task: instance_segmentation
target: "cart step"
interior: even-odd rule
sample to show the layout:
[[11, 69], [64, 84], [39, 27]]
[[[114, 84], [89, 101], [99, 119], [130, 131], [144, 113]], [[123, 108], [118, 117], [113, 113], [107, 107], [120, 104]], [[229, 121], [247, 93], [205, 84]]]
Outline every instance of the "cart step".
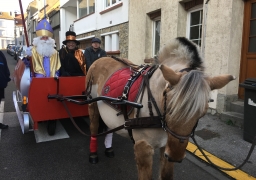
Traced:
[[69, 136], [66, 131], [62, 125], [59, 121], [57, 121], [55, 134], [51, 136], [48, 134], [47, 129], [47, 121], [43, 121], [43, 122], [38, 123], [38, 129], [36, 130], [34, 130], [35, 138], [37, 143], [49, 141], [61, 139], [69, 138]]

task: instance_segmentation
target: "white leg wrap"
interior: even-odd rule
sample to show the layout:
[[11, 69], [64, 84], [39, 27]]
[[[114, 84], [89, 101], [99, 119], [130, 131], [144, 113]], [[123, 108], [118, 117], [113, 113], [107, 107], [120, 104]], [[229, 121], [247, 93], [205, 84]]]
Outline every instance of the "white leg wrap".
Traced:
[[105, 138], [105, 147], [108, 148], [112, 147], [112, 143], [113, 133], [110, 133], [106, 135]]

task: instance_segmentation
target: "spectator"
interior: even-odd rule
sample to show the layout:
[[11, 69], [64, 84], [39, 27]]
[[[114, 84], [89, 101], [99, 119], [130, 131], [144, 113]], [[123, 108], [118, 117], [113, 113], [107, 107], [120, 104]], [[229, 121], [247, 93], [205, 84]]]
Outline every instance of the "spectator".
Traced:
[[[11, 80], [10, 77], [10, 73], [7, 63], [6, 59], [3, 53], [2, 52], [1, 50], [0, 52], [0, 103], [1, 105], [1, 101], [4, 97], [5, 99], [5, 95], [4, 91], [7, 86], [8, 82]], [[9, 126], [2, 123], [0, 123], [0, 129], [7, 129], [8, 127]]]
[[91, 66], [93, 62], [102, 57], [106, 57], [107, 55], [106, 56], [106, 51], [100, 48], [101, 40], [97, 38], [93, 38], [91, 42], [92, 43], [91, 47], [86, 48], [84, 52], [85, 59], [86, 63], [86, 70], [87, 72], [90, 66]]
[[77, 47], [80, 43], [80, 42], [76, 40], [76, 33], [72, 31], [67, 31], [66, 34], [66, 40], [62, 43], [64, 44], [60, 50], [59, 53], [61, 63], [60, 76], [85, 76], [86, 72], [85, 61], [84, 56], [82, 50], [78, 49], [78, 47]]

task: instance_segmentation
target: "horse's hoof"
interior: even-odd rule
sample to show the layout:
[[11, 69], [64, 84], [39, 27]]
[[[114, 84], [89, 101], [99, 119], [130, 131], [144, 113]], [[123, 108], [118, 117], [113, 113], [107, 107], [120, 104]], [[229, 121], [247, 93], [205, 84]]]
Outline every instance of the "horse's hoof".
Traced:
[[105, 153], [106, 156], [110, 158], [113, 158], [114, 156], [114, 151], [112, 147], [108, 148], [106, 148]]
[[98, 156], [96, 152], [94, 153], [90, 153], [89, 157], [89, 161], [91, 164], [95, 164], [98, 163]]

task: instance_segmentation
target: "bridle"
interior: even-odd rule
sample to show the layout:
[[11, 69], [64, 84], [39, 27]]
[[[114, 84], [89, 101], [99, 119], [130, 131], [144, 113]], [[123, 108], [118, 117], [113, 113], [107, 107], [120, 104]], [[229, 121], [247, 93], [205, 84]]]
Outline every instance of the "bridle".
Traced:
[[[155, 107], [157, 111], [159, 116], [161, 117], [162, 129], [170, 134], [174, 137], [178, 139], [181, 142], [179, 143], [184, 143], [184, 141], [189, 139], [192, 134], [194, 134], [195, 128], [196, 130], [197, 122], [195, 125], [191, 133], [190, 134], [185, 136], [177, 134], [177, 133], [173, 131], [167, 126], [166, 118], [166, 114], [167, 104], [166, 106], [167, 99], [167, 95], [168, 89], [170, 92], [173, 88], [173, 86], [169, 86], [171, 85], [167, 86], [163, 93], [164, 99], [164, 105], [163, 109], [164, 111], [162, 116], [161, 114], [158, 107], [156, 105]], [[192, 68], [185, 68], [181, 70], [178, 72], [182, 72], [186, 71], [188, 72], [194, 69]]]
[[[200, 147], [196, 141], [194, 135], [194, 133], [198, 123], [198, 121], [197, 122], [193, 128], [190, 134], [185, 136], [181, 135], [178, 134], [170, 129], [167, 125], [166, 119], [166, 115], [167, 105], [166, 106], [167, 98], [167, 92], [168, 92], [174, 88], [171, 86], [166, 87], [163, 93], [164, 103], [163, 109], [163, 113], [162, 115], [151, 92], [149, 85], [149, 79], [150, 77], [154, 72], [157, 68], [156, 66], [149, 71], [144, 75], [145, 79], [144, 83], [146, 88], [147, 86], [149, 102], [152, 102], [158, 115], [159, 116], [153, 116], [152, 107], [153, 106], [149, 105], [150, 117], [144, 117], [138, 118], [138, 116], [135, 120], [142, 120], [137, 122], [140, 122], [138, 123], [131, 123], [134, 119], [129, 119], [126, 112], [126, 104], [122, 105], [125, 110], [123, 114], [125, 118], [125, 124], [117, 127], [111, 130], [95, 135], [95, 137], [101, 136], [113, 132], [123, 129], [127, 129], [128, 131], [132, 129], [139, 128], [145, 128], [141, 126], [144, 123], [148, 126], [147, 122], [149, 121], [154, 123], [154, 127], [160, 127], [165, 131], [172, 135], [174, 137], [179, 140], [180, 143], [183, 143], [191, 137], [197, 146], [200, 151], [210, 164], [219, 169], [226, 170], [235, 170], [241, 168], [247, 162], [251, 155], [254, 149], [256, 142], [256, 136], [254, 139], [252, 145], [248, 154], [246, 158], [242, 164], [234, 168], [225, 168], [218, 166], [211, 161]], [[85, 133], [78, 127], [73, 118], [64, 101], [64, 99], [71, 101], [70, 100], [69, 98], [63, 98], [61, 95], [60, 97], [56, 97], [56, 99], [59, 99], [63, 104], [72, 122], [79, 131], [84, 135], [91, 137], [91, 135]], [[80, 102], [72, 100], [72, 102], [79, 104], [89, 104], [90, 102], [94, 102], [105, 98], [107, 97], [100, 97], [89, 100], [84, 101], [86, 102]], [[180, 72], [194, 70], [191, 68], [186, 68], [179, 71]], [[90, 91], [89, 89], [88, 97], [90, 98]], [[130, 138], [134, 141], [132, 137], [132, 134]], [[119, 103], [124, 101], [116, 101], [119, 102]], [[130, 125], [128, 126], [126, 125], [130, 123]], [[200, 119], [202, 117], [199, 117], [198, 120]], [[162, 122], [159, 122], [159, 118], [160, 120]]]
[[[167, 125], [167, 123], [165, 119], [166, 119], [166, 112], [167, 106], [166, 108], [167, 94], [167, 89], [166, 89], [163, 94], [164, 98], [164, 109], [163, 107], [164, 111], [163, 114], [161, 118], [162, 125], [162, 129], [170, 134], [174, 137], [178, 139], [181, 142], [179, 143], [184, 143], [184, 141], [189, 139], [191, 135], [192, 134], [194, 133], [195, 127], [193, 129], [191, 133], [191, 134], [187, 135], [188, 136], [183, 136], [179, 135], [170, 129]], [[197, 122], [196, 124], [195, 126], [197, 126]]]

